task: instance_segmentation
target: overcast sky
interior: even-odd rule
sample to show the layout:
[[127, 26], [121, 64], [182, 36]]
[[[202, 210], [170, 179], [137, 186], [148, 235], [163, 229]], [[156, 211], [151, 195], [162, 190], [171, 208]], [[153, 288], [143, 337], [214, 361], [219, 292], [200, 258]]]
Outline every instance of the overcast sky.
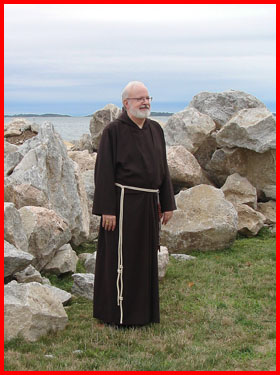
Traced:
[[275, 110], [275, 60], [276, 8], [275, 4], [228, 5], [156, 4], [114, 5], [110, 4], [52, 5], [41, 4], [33, 5], [5, 4], [5, 114], [24, 113], [65, 113], [73, 115], [87, 115], [109, 103], [120, 105], [120, 94], [124, 86], [131, 80], [139, 80], [144, 82], [153, 98], [152, 109], [175, 112], [183, 109], [194, 96], [203, 91], [219, 92], [230, 89], [241, 90], [254, 95]]

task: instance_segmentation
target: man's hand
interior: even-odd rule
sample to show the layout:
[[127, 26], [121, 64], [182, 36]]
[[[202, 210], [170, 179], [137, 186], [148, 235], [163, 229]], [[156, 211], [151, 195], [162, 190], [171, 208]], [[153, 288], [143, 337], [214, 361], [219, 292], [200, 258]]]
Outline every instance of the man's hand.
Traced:
[[114, 231], [114, 230], [116, 226], [116, 216], [110, 215], [102, 215], [102, 227], [106, 230], [110, 231]]
[[167, 211], [163, 213], [162, 220], [162, 224], [165, 225], [166, 225], [173, 215], [173, 211]]

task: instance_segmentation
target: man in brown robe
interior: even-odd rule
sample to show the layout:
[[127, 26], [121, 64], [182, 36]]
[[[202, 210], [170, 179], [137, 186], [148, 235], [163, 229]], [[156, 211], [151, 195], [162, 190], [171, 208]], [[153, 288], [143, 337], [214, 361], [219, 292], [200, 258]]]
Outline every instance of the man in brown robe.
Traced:
[[161, 126], [156, 122], [149, 119], [151, 99], [147, 89], [143, 83], [134, 80], [126, 86], [122, 93], [123, 111], [119, 117], [106, 126], [103, 132], [99, 147], [95, 170], [95, 190], [93, 208], [92, 213], [101, 216], [95, 273], [94, 294], [94, 317], [106, 323], [119, 325], [134, 326], [160, 321], [159, 306], [158, 273], [157, 252], [159, 248], [159, 229], [160, 221], [165, 225], [172, 217], [172, 211], [176, 209], [173, 190], [168, 169], [164, 136]]

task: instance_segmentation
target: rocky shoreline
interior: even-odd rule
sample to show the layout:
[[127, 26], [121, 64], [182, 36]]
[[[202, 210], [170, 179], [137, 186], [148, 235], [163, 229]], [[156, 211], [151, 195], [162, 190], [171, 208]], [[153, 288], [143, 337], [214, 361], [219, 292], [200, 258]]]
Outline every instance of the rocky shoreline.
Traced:
[[[34, 341], [49, 331], [63, 329], [67, 323], [67, 315], [62, 305], [72, 297], [49, 285], [49, 281], [41, 276], [42, 271], [58, 274], [72, 272], [74, 281], [72, 293], [92, 299], [95, 257], [91, 254], [82, 255], [87, 262], [87, 274], [76, 274], [78, 256], [72, 248], [82, 243], [94, 241], [98, 236], [99, 218], [91, 214], [94, 186], [94, 167], [99, 143], [104, 126], [119, 115], [121, 109], [110, 104], [94, 113], [90, 122], [90, 134], [84, 134], [81, 139], [71, 143], [63, 141], [49, 121], [40, 126], [19, 118], [5, 126], [4, 193], [5, 281], [5, 340], [21, 335], [27, 340]], [[208, 251], [227, 248], [235, 239], [238, 233], [248, 236], [254, 236], [265, 226], [275, 233], [276, 215], [276, 164], [275, 160], [276, 118], [261, 101], [249, 94], [239, 91], [230, 90], [222, 93], [212, 93], [204, 92], [197, 94], [185, 109], [171, 116], [163, 127], [166, 139], [168, 164], [176, 196], [177, 208], [173, 218], [161, 231], [162, 250], [159, 254], [159, 277], [163, 278], [170, 254], [186, 254], [193, 250]]]

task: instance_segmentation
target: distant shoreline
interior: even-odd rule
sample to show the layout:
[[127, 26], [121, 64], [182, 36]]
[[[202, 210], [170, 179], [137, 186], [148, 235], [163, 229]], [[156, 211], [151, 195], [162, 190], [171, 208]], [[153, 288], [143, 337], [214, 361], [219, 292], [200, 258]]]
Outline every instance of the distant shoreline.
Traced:
[[[19, 114], [9, 115], [5, 115], [3, 116], [8, 118], [11, 117], [92, 117], [93, 115], [94, 114], [79, 116], [74, 116], [62, 114], [55, 114], [51, 113], [41, 114], [32, 114], [26, 113], [28, 114]], [[175, 113], [167, 112], [151, 112], [151, 116], [171, 116]]]
[[[4, 115], [4, 117], [76, 117], [74, 116], [58, 114], [55, 114], [48, 113], [44, 114], [20, 114], [8, 115]], [[81, 117], [83, 117], [82, 115]]]

